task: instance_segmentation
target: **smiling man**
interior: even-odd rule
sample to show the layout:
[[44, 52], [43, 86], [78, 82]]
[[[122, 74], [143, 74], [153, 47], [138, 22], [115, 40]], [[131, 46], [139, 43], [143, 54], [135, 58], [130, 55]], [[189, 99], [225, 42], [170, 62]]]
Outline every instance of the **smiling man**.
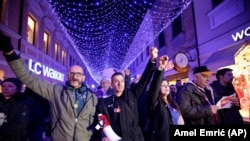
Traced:
[[75, 88], [77, 88], [81, 87], [82, 83], [85, 79], [85, 75], [84, 75], [82, 67], [77, 65], [73, 65], [75, 66], [71, 66], [68, 71], [68, 81], [71, 86]]
[[29, 71], [23, 59], [20, 58], [15, 52], [12, 46], [10, 37], [6, 36], [0, 31], [0, 49], [3, 53], [3, 54], [11, 68], [18, 78], [28, 87], [35, 92], [39, 94], [48, 100], [50, 104], [51, 112], [51, 136], [53, 141], [86, 141], [91, 139], [92, 133], [91, 129], [96, 106], [97, 102], [97, 98], [93, 92], [84, 84], [85, 78], [84, 72], [81, 66], [76, 65], [69, 68], [67, 75], [68, 80], [66, 81], [65, 85], [50, 83], [49, 82], [39, 78], [37, 75]]

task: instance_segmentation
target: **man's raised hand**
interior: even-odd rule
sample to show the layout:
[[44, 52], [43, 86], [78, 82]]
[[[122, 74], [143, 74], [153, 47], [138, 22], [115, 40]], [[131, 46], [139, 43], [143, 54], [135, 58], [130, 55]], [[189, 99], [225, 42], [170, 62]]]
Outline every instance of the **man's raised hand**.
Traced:
[[158, 56], [158, 49], [156, 47], [152, 47], [152, 49], [151, 47], [149, 51], [151, 58], [152, 61], [156, 61], [156, 60]]
[[10, 37], [5, 35], [1, 30], [0, 33], [0, 51], [5, 52], [3, 53], [8, 53], [12, 51], [13, 49], [13, 47], [11, 43], [11, 38]]

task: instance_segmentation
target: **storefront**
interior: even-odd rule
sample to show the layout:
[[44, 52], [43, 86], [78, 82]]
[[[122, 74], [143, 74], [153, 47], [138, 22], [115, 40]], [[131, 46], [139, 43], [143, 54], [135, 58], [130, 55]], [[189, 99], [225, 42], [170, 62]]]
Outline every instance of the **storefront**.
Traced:
[[241, 41], [243, 42], [238, 42], [232, 45], [222, 49], [215, 52], [205, 61], [203, 65], [206, 65], [213, 70], [215, 70], [223, 68], [229, 68], [233, 69], [233, 73], [235, 77], [234, 81], [233, 83], [239, 97], [241, 105], [241, 111], [240, 111], [245, 120], [249, 120], [250, 118], [250, 66], [250, 42], [248, 41]]

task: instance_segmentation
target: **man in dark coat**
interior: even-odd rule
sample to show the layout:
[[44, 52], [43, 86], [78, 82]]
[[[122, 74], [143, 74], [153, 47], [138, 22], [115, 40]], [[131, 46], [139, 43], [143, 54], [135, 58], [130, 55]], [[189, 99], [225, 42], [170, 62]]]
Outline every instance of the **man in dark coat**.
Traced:
[[[103, 99], [99, 99], [99, 103], [97, 107], [97, 114], [102, 114], [106, 115], [114, 132], [119, 136], [125, 141], [143, 141], [144, 139], [138, 123], [138, 117], [137, 104], [138, 98], [143, 92], [146, 86], [149, 79], [150, 79], [155, 68], [155, 60], [158, 56], [158, 52], [157, 48], [151, 48], [150, 53], [151, 59], [147, 65], [141, 78], [137, 85], [131, 89], [125, 87], [125, 79], [122, 73], [117, 72], [112, 75], [111, 80], [112, 87], [114, 91], [114, 95], [110, 97]], [[102, 139], [108, 139], [108, 135], [102, 137]]]
[[229, 68], [224, 68], [217, 71], [216, 76], [217, 80], [210, 84], [213, 89], [215, 97], [215, 101], [217, 102], [218, 101], [224, 96], [232, 96], [230, 99], [232, 106], [231, 108], [227, 108], [218, 110], [218, 112], [220, 119], [220, 124], [243, 124], [243, 119], [239, 112], [240, 108], [240, 105], [238, 97], [234, 88], [233, 84], [232, 84], [234, 77], [232, 72], [233, 70]]
[[187, 83], [181, 90], [178, 94], [177, 97], [177, 103], [178, 103], [186, 125], [208, 125], [215, 124], [215, 118], [214, 118], [217, 112], [218, 108], [215, 104], [212, 88], [208, 88], [209, 82], [209, 78], [214, 73], [210, 71], [207, 67], [208, 66], [200, 66], [195, 68], [193, 72], [193, 77], [194, 75], [193, 81]]
[[26, 100], [23, 96], [21, 92], [21, 90], [22, 84], [20, 80], [16, 78], [7, 78], [1, 82], [2, 92], [0, 95], [0, 141], [26, 141], [26, 135], [28, 126], [30, 119], [30, 111], [28, 106], [25, 102]]

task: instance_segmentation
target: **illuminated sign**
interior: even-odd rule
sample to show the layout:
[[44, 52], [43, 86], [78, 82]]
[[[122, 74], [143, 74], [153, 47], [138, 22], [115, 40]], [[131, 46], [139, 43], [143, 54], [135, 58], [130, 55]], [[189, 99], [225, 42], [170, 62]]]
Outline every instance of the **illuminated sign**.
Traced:
[[39, 75], [43, 74], [41, 75], [54, 79], [61, 81], [64, 81], [64, 74], [61, 73], [47, 66], [40, 64], [42, 63], [37, 62], [33, 62], [32, 58], [31, 60], [30, 58], [28, 61], [28, 66], [29, 70]]
[[236, 32], [236, 33], [231, 35], [234, 41], [237, 41], [242, 39], [246, 36], [250, 36], [250, 26], [245, 29], [240, 31], [241, 32]]

